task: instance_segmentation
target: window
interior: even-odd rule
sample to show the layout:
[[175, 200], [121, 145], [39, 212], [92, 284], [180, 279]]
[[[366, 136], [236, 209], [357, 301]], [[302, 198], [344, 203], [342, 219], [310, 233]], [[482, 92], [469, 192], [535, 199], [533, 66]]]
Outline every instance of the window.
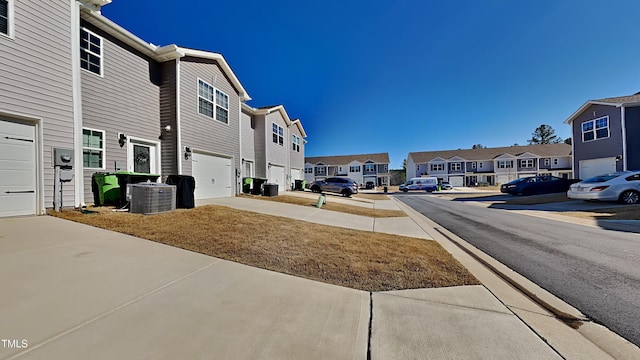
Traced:
[[438, 163], [436, 164], [432, 164], [430, 165], [431, 171], [444, 171], [444, 164], [442, 163]]
[[498, 168], [503, 169], [509, 168], [513, 168], [513, 161], [511, 160], [502, 160], [498, 161]]
[[361, 167], [358, 165], [351, 165], [349, 169], [349, 172], [356, 173], [354, 172], [359, 172], [361, 171]]
[[81, 31], [80, 45], [81, 61], [81, 68], [102, 76], [102, 60], [103, 56], [102, 51], [102, 38], [86, 29], [82, 28]]
[[292, 150], [298, 152], [300, 152], [300, 139], [298, 136], [294, 135], [292, 135]]
[[479, 162], [479, 168], [483, 168], [483, 163], [481, 162]]
[[461, 171], [462, 169], [462, 164], [460, 163], [451, 163], [450, 166], [450, 170], [453, 171]]
[[471, 164], [471, 168], [474, 169], [478, 168], [477, 167], [477, 162], [472, 162]]
[[601, 139], [609, 137], [609, 116], [604, 117], [588, 121], [582, 123], [582, 138], [584, 142]]
[[375, 172], [376, 170], [375, 164], [366, 164], [364, 167], [364, 172]]
[[284, 134], [284, 129], [280, 126], [275, 123], [272, 123], [273, 141], [273, 142], [283, 146]]
[[0, 0], [0, 33], [8, 36], [12, 36], [12, 10], [13, 4], [12, 0]]
[[104, 169], [104, 133], [103, 131], [88, 129], [83, 129], [83, 166], [87, 168]]
[[522, 159], [524, 160], [520, 160], [520, 167], [523, 168], [533, 168], [534, 166], [534, 159]]
[[[229, 99], [227, 95], [209, 84], [199, 79], [198, 82], [198, 112], [203, 115], [217, 120], [226, 124], [228, 124], [229, 105]], [[215, 111], [215, 117], [214, 114], [214, 109]]]
[[313, 174], [313, 168], [309, 167], [306, 167], [305, 170], [305, 174]]
[[249, 161], [245, 161], [245, 177], [253, 177], [253, 162]]
[[322, 166], [323, 167], [316, 167], [315, 170], [316, 174], [326, 174], [326, 167]]
[[545, 158], [544, 160], [544, 164], [545, 166], [549, 166], [550, 164], [550, 160], [549, 158]]
[[556, 165], [558, 165], [558, 159], [556, 158], [553, 159], [553, 164]]

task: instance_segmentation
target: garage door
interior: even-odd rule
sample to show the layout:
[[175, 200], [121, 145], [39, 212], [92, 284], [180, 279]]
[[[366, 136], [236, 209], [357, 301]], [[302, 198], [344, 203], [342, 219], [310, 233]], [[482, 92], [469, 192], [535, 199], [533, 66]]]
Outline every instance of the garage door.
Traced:
[[31, 215], [36, 213], [36, 176], [35, 127], [33, 126], [0, 120], [0, 217], [8, 216]]
[[304, 178], [302, 175], [302, 170], [300, 169], [291, 169], [291, 182], [293, 182], [296, 180], [303, 180]]
[[515, 174], [497, 174], [496, 177], [496, 184], [505, 184], [516, 179]]
[[614, 156], [609, 158], [603, 158], [587, 160], [583, 160], [579, 161], [579, 172], [578, 176], [582, 179], [587, 179], [595, 176], [613, 172], [617, 171], [616, 170], [616, 161]]
[[460, 187], [464, 186], [464, 177], [460, 176], [450, 176], [449, 178], [449, 182], [452, 186], [456, 187]]
[[204, 154], [194, 152], [192, 159], [192, 174], [195, 179], [195, 199], [201, 199], [225, 197], [229, 197], [233, 196], [232, 179], [232, 166], [231, 159], [227, 158]]
[[280, 166], [271, 165], [269, 172], [268, 182], [278, 184], [278, 191], [281, 192], [286, 191], [285, 168]]

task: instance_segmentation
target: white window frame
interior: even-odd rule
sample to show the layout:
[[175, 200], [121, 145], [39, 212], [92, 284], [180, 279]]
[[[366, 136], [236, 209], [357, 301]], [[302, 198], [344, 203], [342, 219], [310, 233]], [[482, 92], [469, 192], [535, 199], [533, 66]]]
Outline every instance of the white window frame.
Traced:
[[451, 163], [450, 164], [450, 171], [461, 171], [462, 169], [462, 164], [459, 162], [453, 162]]
[[509, 169], [513, 168], [513, 160], [499, 160], [498, 163], [498, 168], [501, 169]]
[[0, 36], [7, 37], [13, 39], [14, 39], [15, 34], [14, 33], [14, 0], [5, 0], [7, 3], [7, 33], [4, 33], [0, 32]]
[[350, 165], [349, 172], [352, 173], [357, 173], [361, 172], [361, 166], [359, 165]]
[[[229, 97], [227, 94], [216, 88], [215, 89], [215, 105], [214, 109], [215, 115], [215, 119], [225, 124], [229, 125]], [[219, 112], [219, 111], [225, 114], [224, 120]]]
[[314, 168], [312, 167], [305, 167], [305, 174], [313, 174], [314, 172]]
[[545, 158], [544, 160], [544, 164], [545, 166], [549, 166], [550, 164], [550, 160], [549, 158]]
[[[224, 124], [229, 125], [229, 96], [219, 89], [200, 78], [198, 78], [197, 91], [198, 97], [197, 106], [197, 110], [199, 114], [208, 118], [214, 119]], [[201, 100], [207, 105], [207, 109], [201, 106]], [[201, 85], [207, 91], [205, 92], [201, 92]], [[224, 112], [225, 116], [224, 119], [220, 114], [220, 112]], [[208, 107], [211, 107], [211, 114], [208, 113]]]
[[244, 169], [245, 173], [245, 177], [254, 177], [254, 165], [253, 161], [251, 161], [245, 160]]
[[284, 146], [284, 128], [277, 124], [277, 123], [273, 122], [272, 125], [272, 141], [275, 143], [281, 145], [279, 146]]
[[478, 165], [479, 168], [483, 168], [483, 162], [479, 162]]
[[315, 167], [314, 172], [319, 175], [326, 175], [327, 171], [327, 170], [326, 166], [317, 166], [319, 167]]
[[300, 139], [298, 136], [294, 135], [292, 135], [292, 151], [300, 152]]
[[432, 172], [439, 171], [444, 171], [444, 163], [433, 163], [429, 165]]
[[523, 168], [534, 168], [535, 164], [534, 163], [534, 159], [521, 159], [520, 162], [520, 167]]
[[554, 158], [553, 160], [553, 164], [556, 165], [558, 165], [559, 162], [558, 158]]
[[[610, 136], [610, 121], [609, 116], [605, 116], [586, 121], [581, 124], [582, 142], [589, 142], [609, 138]], [[598, 136], [598, 130], [602, 129], [606, 129], [606, 136]], [[590, 134], [594, 137], [591, 139], [585, 140], [585, 135]], [[606, 122], [606, 126], [599, 125], [598, 122], [602, 120], [602, 121]], [[591, 125], [589, 129], [585, 130], [585, 125]]]
[[[101, 77], [103, 77], [104, 71], [104, 39], [100, 36], [91, 31], [86, 28], [82, 27], [80, 30], [80, 49], [81, 57], [80, 61], [81, 65], [81, 69]], [[96, 56], [99, 60], [99, 74], [88, 68], [83, 67], [83, 54], [86, 53], [90, 56]], [[88, 39], [89, 44], [91, 44], [92, 37], [99, 39], [100, 43], [99, 45], [100, 51], [99, 53], [93, 52], [89, 48], [85, 49], [82, 45], [82, 37], [83, 32], [87, 33], [89, 38]], [[90, 64], [89, 59], [87, 59], [87, 63]]]
[[[105, 139], [106, 134], [105, 131], [101, 130], [83, 127], [82, 129], [83, 133], [82, 153], [83, 159], [83, 169], [94, 169], [103, 170], [105, 169], [106, 137]], [[101, 151], [101, 167], [93, 167], [85, 166], [84, 161], [84, 150], [95, 151]], [[100, 148], [96, 148], [88, 146], [84, 146], [84, 134], [85, 130], [90, 132], [101, 133], [102, 147]]]
[[376, 165], [374, 164], [364, 164], [364, 168], [363, 171], [365, 172], [369, 172], [369, 173], [373, 172], [377, 172], [376, 169]]
[[473, 169], [477, 169], [477, 162], [472, 162], [471, 164], [471, 168]]

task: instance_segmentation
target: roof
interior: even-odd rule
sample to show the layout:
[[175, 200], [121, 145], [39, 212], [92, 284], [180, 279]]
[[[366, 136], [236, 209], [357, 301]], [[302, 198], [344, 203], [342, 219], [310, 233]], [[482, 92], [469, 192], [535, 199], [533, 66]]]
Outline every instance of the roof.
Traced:
[[377, 153], [375, 154], [367, 154], [347, 155], [331, 156], [309, 157], [305, 157], [305, 163], [315, 164], [322, 163], [326, 165], [345, 165], [350, 163], [356, 161], [363, 163], [370, 160], [376, 163], [384, 163], [389, 164], [389, 153]]
[[640, 92], [635, 94], [626, 96], [613, 97], [587, 101], [566, 120], [563, 122], [566, 124], [571, 124], [573, 120], [583, 113], [589, 106], [594, 105], [606, 105], [619, 107], [628, 106], [640, 106]]
[[[221, 54], [210, 52], [179, 47], [176, 45], [169, 45], [160, 47], [147, 43], [127, 30], [100, 14], [99, 12], [87, 7], [81, 7], [81, 15], [82, 19], [90, 23], [145, 55], [156, 61], [161, 62], [177, 59], [187, 56], [215, 60], [237, 91], [242, 101], [252, 100], [229, 65]], [[105, 0], [95, 0], [89, 3], [108, 3], [111, 1]]]
[[526, 153], [530, 153], [540, 157], [547, 157], [570, 156], [572, 148], [571, 145], [561, 143], [559, 144], [545, 144], [522, 146], [516, 146], [492, 148], [451, 150], [420, 152], [413, 152], [409, 154], [415, 164], [426, 163], [436, 158], [449, 159], [456, 156], [468, 161], [492, 160], [502, 155], [506, 154], [514, 156], [519, 156]]

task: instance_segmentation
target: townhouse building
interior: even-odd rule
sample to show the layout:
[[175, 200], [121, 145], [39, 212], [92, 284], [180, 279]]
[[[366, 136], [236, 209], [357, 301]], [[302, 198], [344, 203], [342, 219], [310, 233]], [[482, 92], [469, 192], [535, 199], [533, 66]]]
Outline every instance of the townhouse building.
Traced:
[[366, 154], [350, 155], [332, 156], [310, 157], [305, 157], [305, 179], [307, 183], [322, 180], [328, 177], [347, 177], [352, 179], [363, 187], [372, 186], [385, 186], [389, 185], [390, 178], [389, 165], [389, 157], [388, 153], [377, 153], [373, 154]]
[[494, 148], [448, 150], [443, 151], [409, 152], [407, 159], [406, 174], [407, 178], [426, 176], [436, 177], [441, 181], [449, 182], [454, 186], [473, 186], [477, 184], [496, 185], [503, 184], [521, 177], [540, 175], [552, 175], [567, 178], [572, 177], [572, 159], [571, 146], [566, 144], [543, 144], [539, 145], [517, 146]]
[[288, 137], [277, 138], [283, 153], [265, 155], [255, 150], [272, 138], [272, 133], [249, 126], [245, 128], [244, 113], [254, 111], [245, 104], [251, 99], [222, 54], [169, 45], [160, 47], [147, 43], [102, 15], [100, 9], [111, 0], [74, 0], [43, 3], [9, 0], [1, 0], [0, 5], [0, 113], [0, 216], [41, 214], [54, 203], [54, 149], [65, 149], [73, 152], [73, 180], [63, 186], [62, 201], [63, 205], [79, 207], [93, 202], [91, 180], [94, 173], [121, 171], [157, 175], [160, 182], [172, 174], [191, 175], [196, 179], [196, 199], [231, 196], [241, 191], [240, 179], [248, 161], [252, 159], [255, 169], [268, 169], [272, 157], [274, 166], [282, 166], [291, 175], [302, 168], [304, 130], [299, 120], [290, 120], [286, 112], [279, 121], [270, 121], [288, 129]]

